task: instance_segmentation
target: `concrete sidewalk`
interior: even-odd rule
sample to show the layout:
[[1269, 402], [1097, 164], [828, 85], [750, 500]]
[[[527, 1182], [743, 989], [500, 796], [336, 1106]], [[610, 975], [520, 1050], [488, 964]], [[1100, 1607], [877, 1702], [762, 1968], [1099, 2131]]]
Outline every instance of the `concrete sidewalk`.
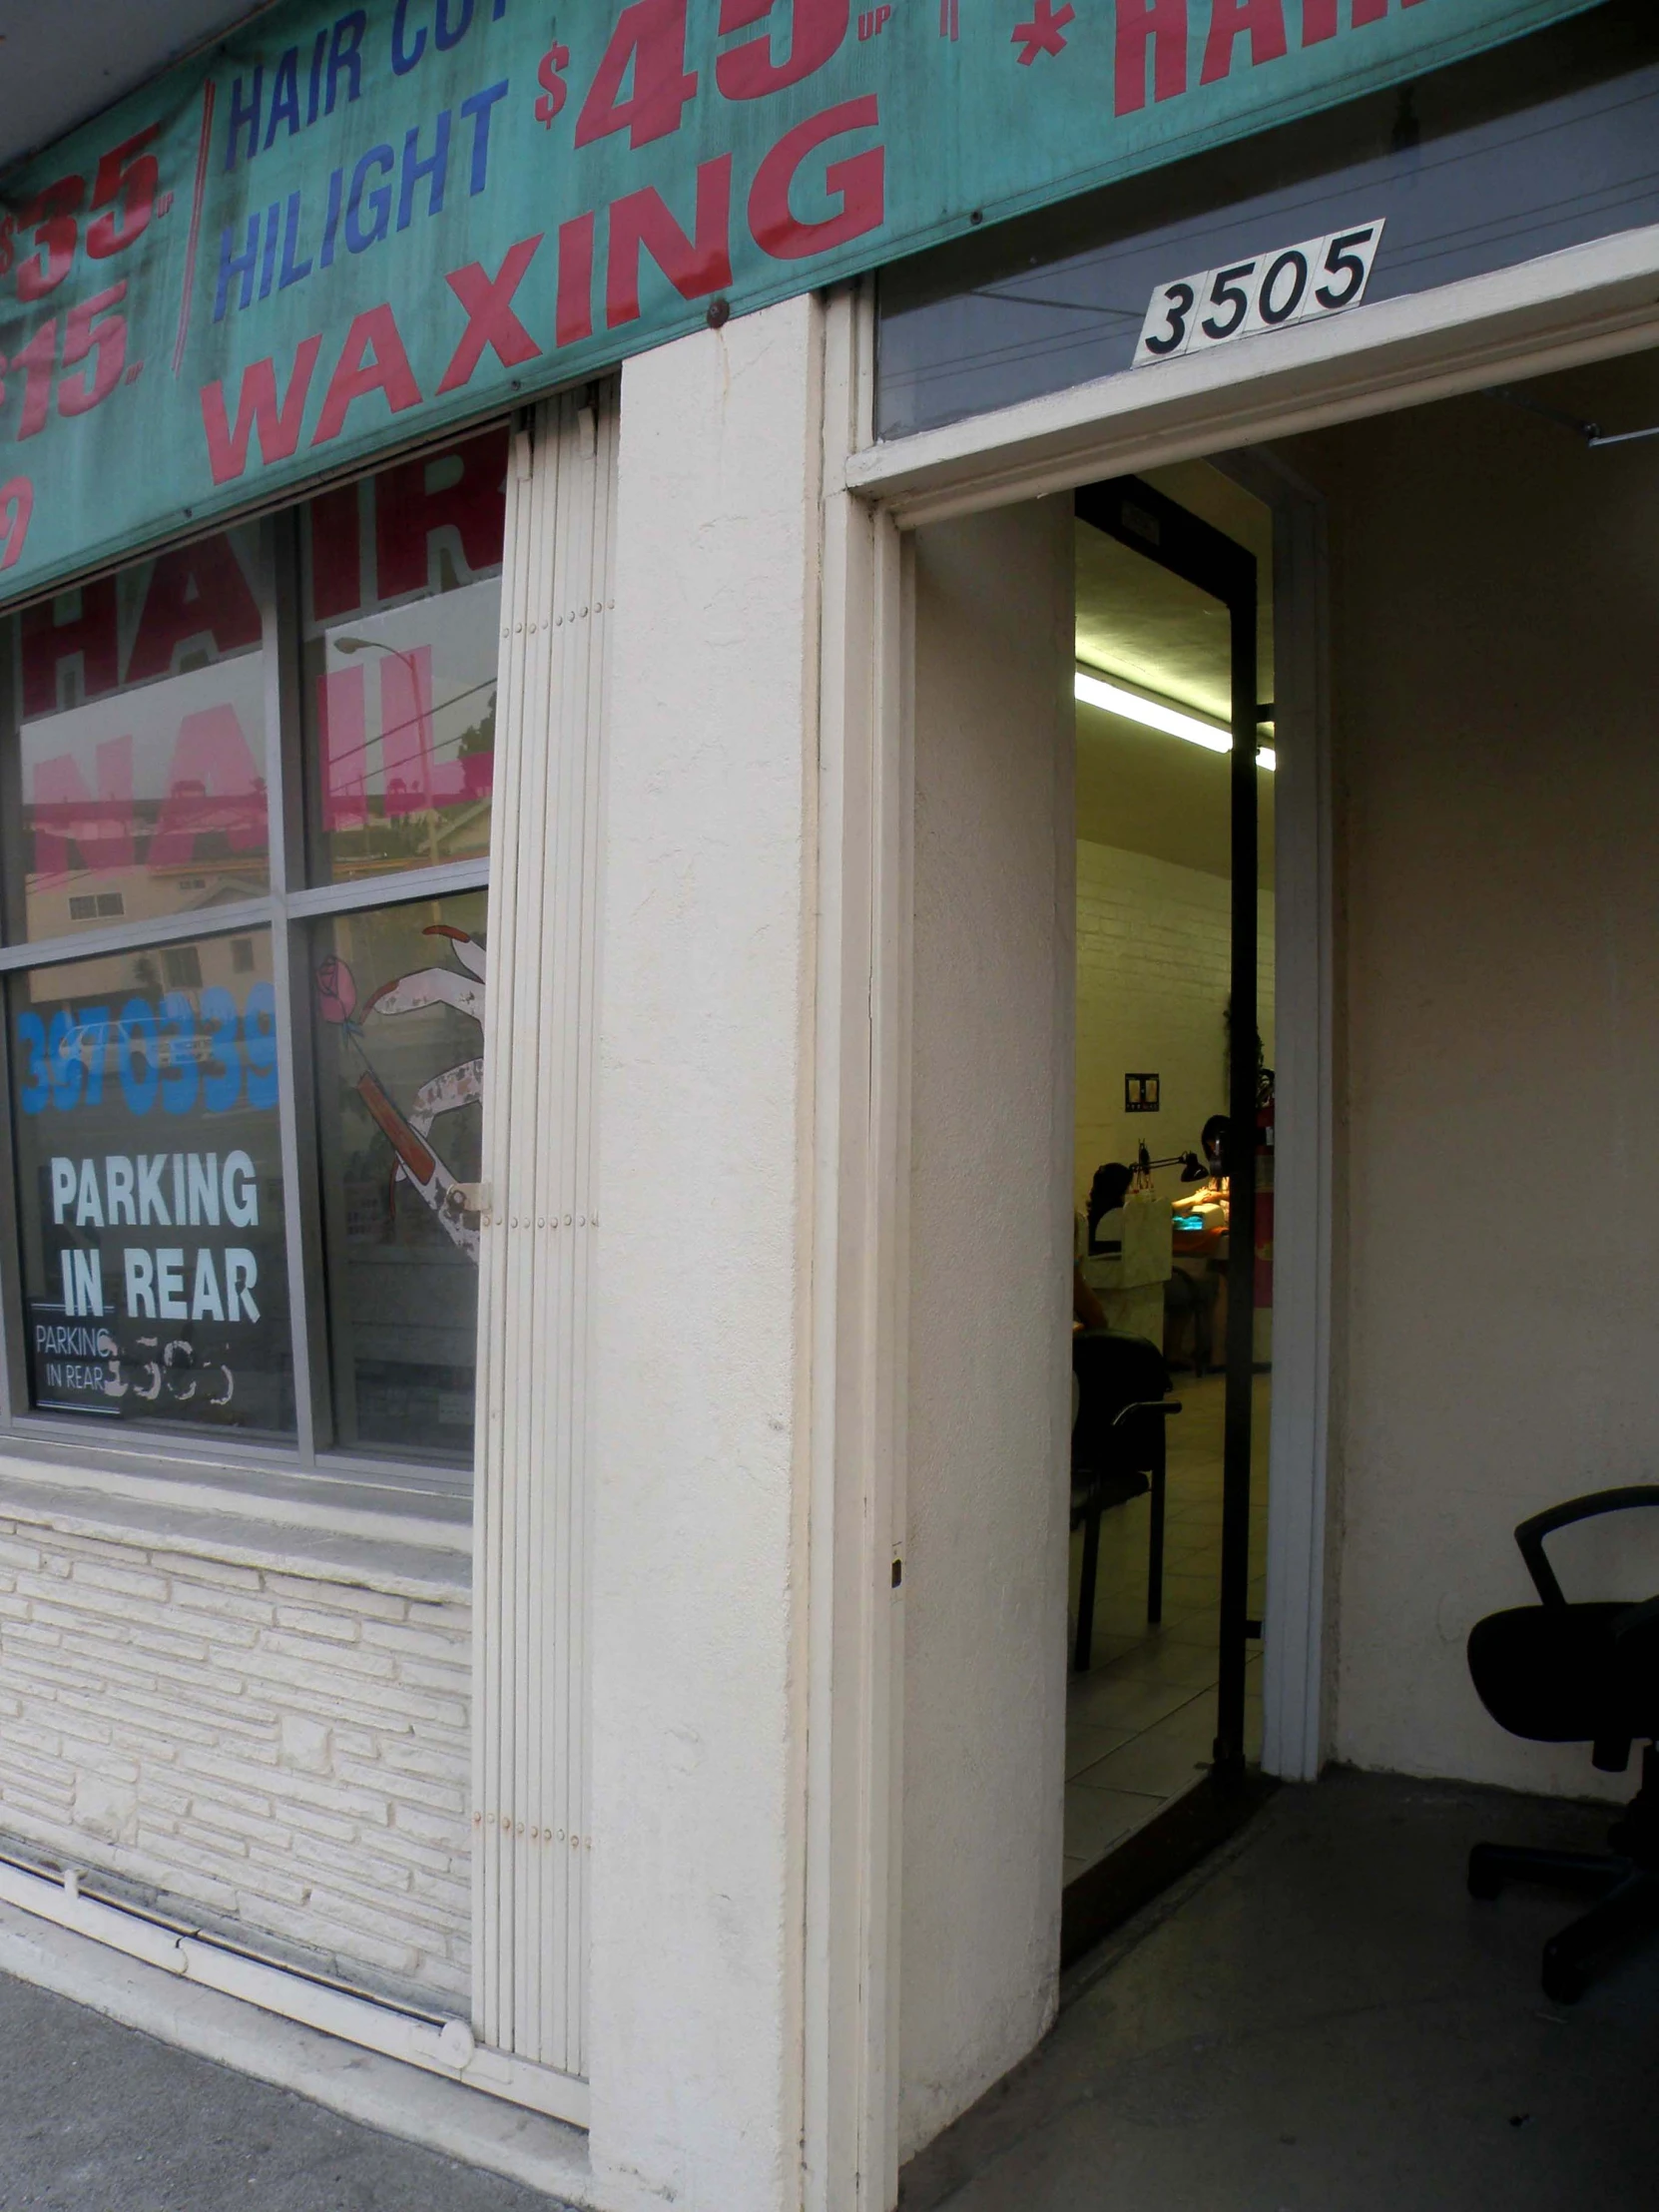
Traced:
[[554, 2199], [351, 2122], [291, 2092], [273, 2087], [115, 2023], [65, 1998], [0, 1975], [0, 2205], [4, 2212], [556, 2212]]
[[1540, 1945], [1581, 1907], [1559, 1894], [1515, 1889], [1492, 1906], [1472, 1903], [1462, 1887], [1465, 1851], [1478, 1838], [1602, 1849], [1607, 1813], [1495, 1793], [1337, 1773], [1315, 1788], [1282, 1791], [1248, 1831], [1129, 1929], [1115, 1948], [1075, 1968], [1058, 2027], [1033, 2057], [910, 2166], [903, 2178], [903, 2212], [1650, 2212], [1659, 2202], [1659, 1943], [1614, 1964], [1570, 2010], [1546, 2002], [1537, 1984]]
[[[1538, 1947], [1574, 1910], [1569, 1900], [1524, 1890], [1477, 1907], [1462, 1892], [1462, 1858], [1479, 1836], [1596, 1847], [1607, 1816], [1579, 1807], [1340, 1773], [1313, 1790], [1283, 1791], [1251, 1829], [1072, 1976], [1060, 2024], [1038, 2053], [905, 2172], [904, 2212], [1650, 2212], [1659, 2195], [1659, 1944], [1614, 1966], [1571, 2011], [1548, 2004], [1537, 1989]], [[554, 2212], [554, 2199], [341, 2118], [313, 2103], [118, 2025], [67, 1999], [0, 1975], [0, 2212]]]

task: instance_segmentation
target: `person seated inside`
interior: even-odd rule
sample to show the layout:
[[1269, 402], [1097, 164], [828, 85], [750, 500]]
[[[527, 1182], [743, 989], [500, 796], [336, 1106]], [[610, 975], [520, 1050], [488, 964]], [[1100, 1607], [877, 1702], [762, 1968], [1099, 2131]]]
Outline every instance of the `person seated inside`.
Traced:
[[1198, 1188], [1183, 1190], [1173, 1202], [1175, 1252], [1189, 1257], [1214, 1252], [1227, 1234], [1230, 1217], [1229, 1185], [1226, 1161], [1228, 1117], [1217, 1114], [1205, 1123], [1201, 1139], [1204, 1157], [1211, 1171], [1208, 1181]]
[[[1205, 1123], [1200, 1142], [1211, 1177], [1201, 1188], [1186, 1188], [1173, 1200], [1172, 1237], [1177, 1263], [1215, 1256], [1226, 1237], [1230, 1222], [1226, 1160], [1228, 1116], [1214, 1115]], [[1214, 1337], [1221, 1278], [1208, 1267], [1198, 1269], [1175, 1265], [1165, 1292], [1166, 1343], [1185, 1319], [1191, 1324], [1191, 1364], [1194, 1374], [1202, 1378], [1214, 1365]]]
[[[1214, 1336], [1221, 1277], [1212, 1272], [1193, 1273], [1177, 1264], [1165, 1286], [1166, 1345], [1172, 1344], [1182, 1320], [1191, 1320], [1191, 1368], [1200, 1379], [1214, 1368]], [[1182, 1365], [1170, 1354], [1170, 1365]]]
[[1086, 1257], [1117, 1257], [1122, 1251], [1122, 1231], [1121, 1212], [1133, 1178], [1133, 1171], [1123, 1163], [1111, 1162], [1098, 1166], [1092, 1181], [1087, 1210]]

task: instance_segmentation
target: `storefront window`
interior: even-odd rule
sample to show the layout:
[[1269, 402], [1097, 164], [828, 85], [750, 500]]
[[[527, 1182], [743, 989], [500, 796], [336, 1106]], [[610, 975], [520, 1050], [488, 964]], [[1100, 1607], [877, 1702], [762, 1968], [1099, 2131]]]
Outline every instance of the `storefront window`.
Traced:
[[[338, 1453], [463, 1469], [472, 1452], [488, 852], [507, 441], [500, 429], [323, 493], [296, 517], [218, 533], [0, 620], [0, 972], [5, 994], [5, 1128], [16, 1251], [3, 1306], [10, 1419], [233, 1434], [313, 1466]], [[274, 878], [272, 825], [292, 821], [286, 868]]]
[[127, 1422], [178, 1422], [291, 1436], [294, 1417], [270, 930], [203, 939], [29, 970], [10, 979], [11, 1096], [17, 1176], [26, 1364], [35, 1405]]
[[318, 881], [340, 881], [487, 854], [494, 756], [495, 699], [504, 486], [499, 433], [325, 494], [304, 509], [305, 699], [314, 775], [309, 811]]
[[479, 1223], [464, 1194], [478, 1178], [480, 1159], [486, 897], [474, 894], [386, 907], [316, 924], [312, 964], [320, 1151], [324, 1166], [324, 1234], [337, 1421], [361, 1445], [469, 1456], [472, 1436]]
[[263, 895], [269, 887], [269, 840], [258, 536], [236, 529], [200, 541], [30, 608], [9, 628], [17, 731], [6, 795], [10, 936], [41, 940], [118, 923], [139, 923]]

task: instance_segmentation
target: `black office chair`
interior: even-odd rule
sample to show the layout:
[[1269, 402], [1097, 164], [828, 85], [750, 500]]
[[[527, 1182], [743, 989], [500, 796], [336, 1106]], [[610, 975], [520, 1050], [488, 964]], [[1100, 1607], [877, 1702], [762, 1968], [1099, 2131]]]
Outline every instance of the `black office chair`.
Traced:
[[1590, 1742], [1594, 1767], [1608, 1773], [1626, 1772], [1633, 1743], [1644, 1744], [1641, 1788], [1609, 1832], [1610, 1854], [1478, 1844], [1469, 1855], [1468, 1888], [1475, 1898], [1494, 1899], [1507, 1879], [1531, 1879], [1583, 1891], [1599, 1902], [1544, 1945], [1542, 1984], [1551, 2000], [1569, 2004], [1584, 1992], [1595, 1957], [1659, 1926], [1659, 1763], [1653, 1743], [1659, 1735], [1659, 1596], [1640, 1603], [1568, 1603], [1544, 1552], [1545, 1538], [1565, 1526], [1607, 1513], [1659, 1506], [1659, 1484], [1605, 1490], [1559, 1505], [1520, 1524], [1514, 1535], [1542, 1603], [1489, 1616], [1476, 1625], [1469, 1636], [1468, 1661], [1474, 1686], [1487, 1711], [1510, 1733], [1538, 1742]]
[[1144, 1338], [1091, 1330], [1073, 1338], [1073, 1366], [1080, 1397], [1072, 1434], [1071, 1528], [1085, 1530], [1073, 1667], [1080, 1671], [1090, 1668], [1102, 1513], [1108, 1509], [1151, 1491], [1151, 1513], [1147, 1619], [1154, 1625], [1161, 1621], [1166, 1487], [1166, 1419], [1181, 1410], [1180, 1402], [1169, 1400], [1170, 1373], [1159, 1348]]

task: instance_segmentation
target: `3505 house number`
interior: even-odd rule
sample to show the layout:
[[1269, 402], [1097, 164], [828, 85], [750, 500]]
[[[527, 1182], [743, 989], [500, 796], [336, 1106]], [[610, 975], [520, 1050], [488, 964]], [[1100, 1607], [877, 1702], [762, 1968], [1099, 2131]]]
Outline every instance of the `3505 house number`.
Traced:
[[1166, 283], [1154, 290], [1133, 364], [1142, 366], [1341, 312], [1363, 301], [1385, 225], [1382, 219]]

